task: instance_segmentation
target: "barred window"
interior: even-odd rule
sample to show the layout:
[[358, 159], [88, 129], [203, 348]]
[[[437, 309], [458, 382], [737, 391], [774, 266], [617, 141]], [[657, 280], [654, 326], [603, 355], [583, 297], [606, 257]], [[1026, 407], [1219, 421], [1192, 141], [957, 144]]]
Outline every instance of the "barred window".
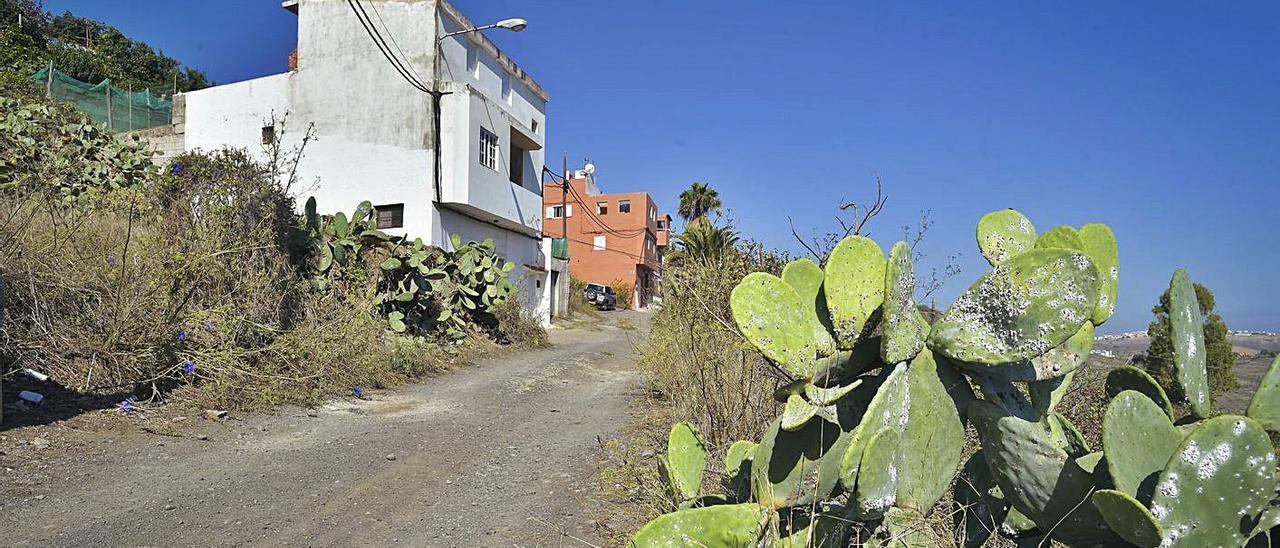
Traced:
[[482, 127], [480, 129], [480, 145], [479, 160], [481, 165], [491, 169], [497, 170], [497, 166], [496, 161], [499, 154], [499, 143], [497, 135]]

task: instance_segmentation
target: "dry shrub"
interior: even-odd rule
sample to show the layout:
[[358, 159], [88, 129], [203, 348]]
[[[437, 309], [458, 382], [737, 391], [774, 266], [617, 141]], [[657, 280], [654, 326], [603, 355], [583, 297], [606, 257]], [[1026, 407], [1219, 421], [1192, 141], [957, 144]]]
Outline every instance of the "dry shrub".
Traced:
[[616, 307], [619, 309], [627, 309], [631, 307], [632, 295], [632, 287], [625, 281], [620, 279], [616, 279], [609, 284], [616, 296]]
[[493, 308], [492, 313], [497, 322], [497, 338], [504, 342], [530, 348], [545, 348], [550, 346], [548, 335], [541, 322], [532, 312], [521, 304], [518, 295], [515, 294]]

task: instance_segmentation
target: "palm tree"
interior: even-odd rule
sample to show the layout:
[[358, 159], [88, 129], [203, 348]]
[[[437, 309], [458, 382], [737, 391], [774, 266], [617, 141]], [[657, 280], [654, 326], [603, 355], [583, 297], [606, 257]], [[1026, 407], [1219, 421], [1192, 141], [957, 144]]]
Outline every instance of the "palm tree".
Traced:
[[719, 211], [722, 205], [717, 192], [705, 183], [699, 182], [693, 182], [688, 190], [682, 192], [679, 197], [680, 201], [678, 209], [678, 215], [688, 222], [705, 217], [710, 211]]
[[685, 254], [696, 257], [705, 258], [718, 258], [735, 246], [740, 238], [737, 232], [733, 230], [729, 226], [717, 227], [704, 217], [690, 221], [683, 233], [675, 236], [681, 245], [681, 251]]

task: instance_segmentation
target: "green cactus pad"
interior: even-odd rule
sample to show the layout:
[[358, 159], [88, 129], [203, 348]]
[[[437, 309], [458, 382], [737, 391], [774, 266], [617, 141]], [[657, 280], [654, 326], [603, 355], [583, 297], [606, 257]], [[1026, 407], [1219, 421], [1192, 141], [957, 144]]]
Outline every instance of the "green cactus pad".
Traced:
[[1085, 456], [1092, 451], [1087, 441], [1077, 427], [1068, 419], [1060, 413], [1054, 412], [1046, 417], [1051, 439], [1066, 451], [1068, 455], [1074, 458]]
[[806, 400], [814, 405], [821, 406], [826, 406], [833, 405], [848, 394], [857, 388], [863, 383], [863, 379], [856, 379], [850, 383], [830, 388], [822, 388], [809, 383], [804, 385], [803, 392]]
[[1145, 502], [1150, 501], [1159, 475], [1184, 438], [1183, 434], [1175, 427], [1163, 409], [1144, 394], [1133, 390], [1126, 390], [1114, 397], [1108, 405], [1103, 421], [1103, 447], [1112, 481], [1118, 490]]
[[1118, 293], [1119, 266], [1118, 245], [1113, 232], [1106, 224], [1092, 223], [1082, 226], [1078, 233], [1084, 245], [1084, 250], [1093, 260], [1098, 269], [1101, 281], [1098, 303], [1091, 317], [1094, 325], [1102, 325], [1113, 313]]
[[762, 535], [768, 512], [765, 507], [752, 503], [720, 505], [683, 510], [659, 516], [640, 529], [631, 541], [631, 545], [638, 548], [656, 546], [702, 546], [728, 548], [747, 548], [754, 547]]
[[780, 416], [763, 436], [753, 455], [752, 474], [752, 491], [757, 502], [772, 509], [809, 504], [817, 500], [825, 499], [835, 489], [838, 478], [827, 478], [821, 471], [822, 458], [829, 452], [841, 436], [841, 431], [837, 426], [823, 420], [810, 420], [801, 428], [793, 432], [783, 430]]
[[765, 273], [756, 272], [748, 275], [733, 289], [730, 298], [732, 314], [742, 334], [769, 359], [788, 372], [798, 377], [809, 377], [815, 372], [817, 356], [834, 353], [834, 348], [820, 346], [821, 341], [813, 340], [814, 327], [795, 289], [778, 277]]
[[907, 367], [901, 365], [889, 369], [867, 405], [860, 422], [853, 428], [850, 442], [844, 450], [838, 470], [840, 483], [847, 490], [851, 492], [855, 490], [861, 462], [869, 440], [879, 429], [892, 426], [900, 430], [906, 428], [910, 403], [907, 376]]
[[894, 505], [899, 485], [900, 474], [904, 472], [899, 461], [901, 453], [899, 449], [901, 435], [898, 429], [889, 427], [879, 429], [869, 440], [864, 451], [857, 480], [856, 495], [858, 515], [862, 519], [876, 519], [882, 516], [885, 510]]
[[1092, 495], [1091, 500], [1111, 529], [1124, 540], [1140, 548], [1154, 548], [1160, 545], [1163, 534], [1160, 524], [1145, 506], [1128, 494], [1117, 490], [1099, 490]]
[[1004, 521], [999, 528], [1004, 535], [1021, 540], [1034, 540], [1030, 543], [1018, 542], [1017, 546], [1041, 546], [1044, 537], [1036, 523], [1016, 509], [1010, 506]]
[[1150, 505], [1151, 512], [1163, 528], [1162, 546], [1242, 546], [1247, 539], [1247, 534], [1241, 531], [1241, 517], [1261, 514], [1275, 494], [1276, 482], [1275, 454], [1266, 431], [1254, 420], [1241, 416], [1223, 415], [1205, 421], [1183, 440], [1160, 475]]
[[1095, 485], [1099, 488], [1115, 488], [1109, 475], [1109, 468], [1104, 456], [1104, 451], [1095, 451], [1079, 457], [1074, 460], [1082, 469], [1091, 474]]
[[1095, 330], [1093, 324], [1087, 321], [1070, 337], [1064, 342], [1041, 355], [1025, 361], [996, 365], [966, 364], [970, 369], [1006, 380], [1031, 383], [1059, 378], [1074, 371], [1086, 363], [1093, 347]]
[[882, 309], [883, 325], [882, 345], [880, 349], [881, 357], [885, 363], [898, 363], [909, 360], [922, 350], [929, 328], [929, 324], [917, 308], [914, 297], [915, 279], [911, 248], [904, 242], [898, 242], [891, 250], [886, 270], [886, 277], [884, 283], [884, 301]]
[[799, 259], [790, 262], [784, 267], [781, 278], [796, 290], [800, 297], [804, 311], [814, 329], [813, 340], [818, 342], [818, 347], [829, 348], [835, 346], [827, 327], [823, 322], [828, 316], [825, 299], [822, 290], [822, 286], [824, 279], [824, 273], [820, 267], [809, 259]]
[[839, 350], [833, 355], [818, 359], [818, 372], [811, 378], [815, 386], [830, 387], [844, 383], [862, 373], [885, 365], [879, 355], [879, 349], [881, 345], [881, 338], [877, 336], [867, 336], [855, 344], [854, 348], [847, 350]]
[[994, 266], [1002, 263], [1032, 248], [1035, 244], [1037, 237], [1036, 230], [1030, 220], [1019, 212], [1012, 209], [989, 212], [981, 218], [977, 226], [977, 238], [979, 247], [984, 257]]
[[827, 259], [824, 283], [824, 289], [836, 344], [840, 349], [851, 349], [858, 340], [867, 322], [883, 302], [886, 265], [884, 253], [874, 241], [860, 236], [849, 236], [840, 242]]
[[964, 548], [977, 548], [986, 544], [987, 539], [996, 532], [1004, 520], [1009, 508], [992, 477], [984, 453], [980, 450], [971, 455], [963, 467], [960, 479], [955, 483], [954, 498], [964, 511], [955, 513], [953, 520], [957, 535], [964, 534], [959, 540], [963, 540]]
[[752, 441], [739, 440], [731, 444], [726, 454], [725, 461], [725, 474], [727, 478], [727, 486], [731, 494], [740, 501], [750, 498], [750, 490], [752, 459], [757, 445]]
[[1039, 381], [1028, 382], [1027, 385], [1030, 402], [1041, 417], [1048, 417], [1055, 409], [1070, 388], [1075, 374], [1074, 370], [1063, 376]]
[[1162, 387], [1147, 372], [1132, 366], [1121, 366], [1108, 373], [1105, 385], [1105, 392], [1108, 400], [1113, 399], [1125, 390], [1132, 390], [1142, 393], [1158, 405], [1168, 416], [1172, 420], [1174, 416], [1172, 404]]
[[781, 419], [781, 428], [786, 431], [791, 432], [798, 430], [816, 416], [820, 416], [825, 420], [835, 423], [836, 419], [834, 406], [828, 407], [821, 407], [811, 404], [800, 396], [792, 394], [787, 400]]
[[1277, 356], [1270, 365], [1260, 382], [1248, 408], [1247, 415], [1258, 422], [1266, 429], [1273, 432], [1280, 432], [1280, 356]]
[[677, 422], [672, 428], [669, 434], [666, 458], [667, 478], [669, 484], [682, 500], [689, 500], [697, 497], [700, 490], [707, 457], [707, 450], [701, 431], [694, 425], [687, 422]]
[[1082, 253], [1060, 249], [1037, 249], [1017, 256], [993, 268], [966, 290], [933, 326], [927, 341], [930, 349], [953, 360], [974, 364], [997, 365], [1030, 360], [1058, 346], [1077, 333], [1088, 318], [1096, 302], [1098, 290], [1098, 274], [1091, 260]]
[[840, 548], [844, 546], [843, 541], [848, 532], [850, 521], [845, 515], [849, 511], [838, 505], [825, 505], [819, 508], [815, 516], [807, 511], [793, 510], [789, 518], [779, 525], [779, 537], [776, 542], [770, 545], [774, 548]]
[[1087, 250], [1079, 232], [1075, 228], [1065, 225], [1055, 227], [1040, 235], [1035, 244], [1036, 249], [1065, 249], [1085, 252]]
[[974, 372], [971, 377], [985, 400], [994, 404], [1007, 413], [1030, 422], [1040, 421], [1042, 417], [1024, 394], [1009, 380], [980, 372]]
[[1106, 542], [1112, 535], [1095, 508], [1086, 501], [1094, 487], [1090, 473], [1082, 468], [1049, 438], [1049, 434], [1042, 425], [1009, 415], [994, 404], [980, 401], [970, 405], [969, 416], [977, 430], [992, 473], [1011, 505], [1033, 520], [1042, 531], [1051, 531], [1054, 539], [1070, 544], [1094, 544]]
[[946, 375], [950, 365], [936, 363], [931, 352], [921, 351], [907, 368], [907, 423], [898, 443], [900, 470], [896, 506], [927, 516], [949, 488], [959, 468], [965, 443], [965, 428], [957, 408], [958, 402], [948, 392]]
[[1210, 403], [1206, 369], [1206, 354], [1204, 341], [1203, 318], [1192, 281], [1184, 270], [1180, 269], [1173, 274], [1169, 292], [1170, 305], [1169, 314], [1171, 325], [1171, 335], [1174, 348], [1174, 367], [1177, 381], [1182, 388], [1192, 412], [1196, 417], [1205, 418], [1210, 414]]

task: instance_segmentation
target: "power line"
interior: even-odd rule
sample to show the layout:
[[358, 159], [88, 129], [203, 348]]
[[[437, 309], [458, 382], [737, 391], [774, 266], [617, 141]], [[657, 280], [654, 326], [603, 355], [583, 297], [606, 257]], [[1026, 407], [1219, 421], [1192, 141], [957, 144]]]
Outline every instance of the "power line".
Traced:
[[606, 223], [591, 209], [591, 205], [582, 197], [572, 185], [567, 186], [576, 199], [584, 208], [589, 216], [593, 218], [598, 225], [602, 228], [604, 232], [612, 234], [619, 237], [627, 238], [631, 238], [644, 232], [647, 232], [647, 228], [629, 229], [624, 231], [612, 228]]
[[396, 71], [413, 87], [425, 93], [433, 93], [429, 89], [404, 67], [391, 51], [373, 23], [358, 0], [346, 0], [366, 32], [382, 54], [391, 64]]

